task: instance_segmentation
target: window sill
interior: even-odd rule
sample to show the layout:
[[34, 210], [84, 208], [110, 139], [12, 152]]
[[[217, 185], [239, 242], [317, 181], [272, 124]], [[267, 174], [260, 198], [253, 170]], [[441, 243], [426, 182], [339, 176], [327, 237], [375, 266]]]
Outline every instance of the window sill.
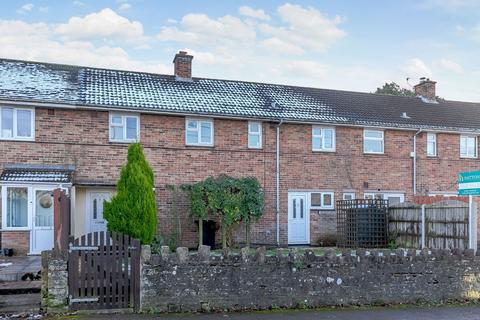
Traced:
[[206, 148], [211, 149], [215, 147], [214, 145], [196, 145], [186, 144], [185, 147], [187, 148], [198, 149], [202, 149]]
[[139, 140], [128, 140], [130, 141], [124, 140], [109, 140], [109, 143], [112, 144], [126, 145], [129, 144], [140, 142]]
[[336, 150], [328, 150], [316, 149], [312, 149], [312, 153], [336, 153]]
[[25, 142], [35, 142], [35, 138], [0, 138], [0, 141], [8, 141]]
[[380, 153], [372, 152], [363, 152], [363, 155], [367, 155], [378, 156], [385, 156], [385, 153], [384, 152]]
[[27, 232], [31, 230], [31, 228], [27, 227], [21, 227], [17, 228], [6, 228], [0, 229], [1, 232], [15, 232], [22, 231]]
[[460, 159], [465, 159], [469, 160], [467, 159], [473, 160], [478, 159], [478, 157], [474, 157], [464, 156], [460, 156]]

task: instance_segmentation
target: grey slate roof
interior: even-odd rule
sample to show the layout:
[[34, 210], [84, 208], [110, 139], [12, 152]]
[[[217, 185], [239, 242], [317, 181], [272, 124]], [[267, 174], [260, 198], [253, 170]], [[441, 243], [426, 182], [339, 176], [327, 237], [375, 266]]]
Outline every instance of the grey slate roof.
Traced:
[[20, 165], [7, 165], [0, 175], [0, 181], [7, 182], [19, 182], [54, 183], [71, 183], [74, 168], [70, 167], [50, 166], [21, 165]]
[[[264, 119], [369, 126], [480, 132], [480, 103], [472, 103], [453, 101], [442, 101], [436, 104], [426, 103], [415, 97], [401, 97], [355, 92], [238, 81], [198, 78], [194, 78], [191, 82], [175, 80], [175, 76], [73, 66], [0, 59], [0, 100], [11, 101], [62, 104], [86, 107], [123, 109], [138, 111], [155, 111], [172, 113]], [[411, 118], [401, 118], [402, 113], [406, 114]]]

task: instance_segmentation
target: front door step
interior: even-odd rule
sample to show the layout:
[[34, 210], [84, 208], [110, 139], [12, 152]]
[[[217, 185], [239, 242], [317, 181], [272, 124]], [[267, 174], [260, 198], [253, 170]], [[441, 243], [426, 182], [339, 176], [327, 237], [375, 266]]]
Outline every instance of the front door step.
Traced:
[[0, 282], [0, 295], [16, 295], [34, 293], [38, 293], [41, 291], [42, 281], [12, 281], [8, 282]]

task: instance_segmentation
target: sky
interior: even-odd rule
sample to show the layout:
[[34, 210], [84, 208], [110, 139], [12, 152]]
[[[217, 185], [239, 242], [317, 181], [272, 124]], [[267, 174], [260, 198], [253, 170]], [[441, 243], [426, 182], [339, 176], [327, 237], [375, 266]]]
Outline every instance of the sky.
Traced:
[[447, 99], [480, 102], [480, 0], [282, 0], [243, 1], [209, 0], [156, 1], [152, 0], [63, 0], [0, 1], [0, 57], [6, 58], [70, 64], [169, 74], [173, 73], [172, 59], [177, 51], [184, 50], [193, 54], [193, 76], [200, 77], [241, 80], [369, 92], [387, 82], [394, 81], [406, 88], [411, 88], [422, 76], [437, 81], [437, 95]]

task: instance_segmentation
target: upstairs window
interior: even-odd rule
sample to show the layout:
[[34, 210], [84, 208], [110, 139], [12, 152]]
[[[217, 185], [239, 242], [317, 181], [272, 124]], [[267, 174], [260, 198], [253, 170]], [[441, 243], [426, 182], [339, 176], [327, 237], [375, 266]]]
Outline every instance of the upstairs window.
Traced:
[[478, 137], [474, 136], [461, 135], [460, 138], [460, 156], [463, 158], [476, 158], [477, 156], [477, 138]]
[[437, 147], [436, 134], [434, 133], [427, 133], [427, 156], [431, 156], [433, 157], [437, 155]]
[[199, 146], [213, 146], [213, 137], [214, 131], [213, 120], [209, 119], [208, 120], [190, 119], [186, 119], [186, 145]]
[[11, 140], [34, 140], [34, 109], [17, 108], [5, 107], [0, 107], [0, 139]]
[[312, 151], [331, 151], [329, 152], [335, 151], [335, 128], [313, 126], [312, 129]]
[[115, 142], [135, 142], [139, 140], [139, 116], [135, 115], [110, 114], [110, 141]]
[[383, 154], [384, 152], [384, 132], [380, 130], [369, 130], [365, 129], [364, 132], [364, 153], [379, 154]]
[[260, 122], [248, 122], [248, 146], [249, 148], [260, 149], [262, 148], [262, 123]]

